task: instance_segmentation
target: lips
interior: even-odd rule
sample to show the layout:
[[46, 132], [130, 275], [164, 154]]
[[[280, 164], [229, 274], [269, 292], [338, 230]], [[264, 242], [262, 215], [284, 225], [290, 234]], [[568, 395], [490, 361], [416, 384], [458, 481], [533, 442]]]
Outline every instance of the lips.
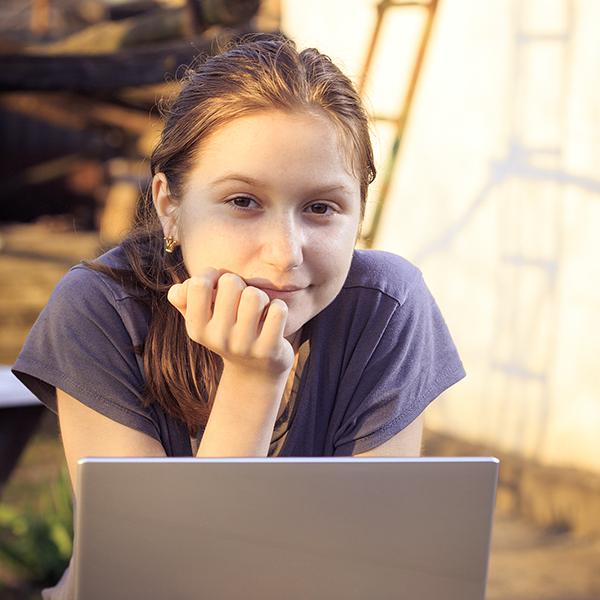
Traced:
[[270, 300], [277, 298], [284, 300], [290, 300], [296, 295], [305, 288], [298, 288], [288, 287], [288, 289], [271, 289], [266, 287], [258, 286], [253, 286], [262, 290], [269, 296]]
[[246, 284], [250, 286], [257, 287], [264, 290], [269, 290], [278, 292], [297, 291], [302, 289], [307, 286], [289, 284], [283, 285], [279, 285], [272, 282], [268, 280], [261, 280], [257, 279], [255, 280], [246, 280]]

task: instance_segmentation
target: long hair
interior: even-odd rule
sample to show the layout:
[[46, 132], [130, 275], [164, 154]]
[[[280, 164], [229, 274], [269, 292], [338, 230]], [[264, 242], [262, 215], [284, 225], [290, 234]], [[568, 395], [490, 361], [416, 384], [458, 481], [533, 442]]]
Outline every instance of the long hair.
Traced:
[[[242, 116], [271, 109], [327, 115], [334, 123], [346, 150], [348, 163], [360, 183], [361, 219], [364, 213], [368, 187], [376, 175], [366, 112], [350, 80], [324, 55], [312, 47], [297, 53], [295, 43], [279, 34], [251, 34], [229, 45], [215, 56], [201, 58], [185, 75], [180, 93], [163, 113], [165, 124], [159, 141], [150, 158], [152, 176], [161, 171], [166, 176], [170, 195], [177, 200], [184, 195], [187, 174], [192, 170], [201, 141], [220, 127]], [[141, 291], [140, 298], [150, 309], [149, 331], [143, 346], [136, 349], [143, 357], [145, 381], [144, 400], [146, 404], [157, 403], [169, 414], [186, 423], [191, 434], [207, 423], [222, 368], [221, 357], [188, 338], [183, 317], [166, 299], [167, 291], [173, 284], [183, 282], [188, 276], [179, 247], [171, 255], [163, 251], [163, 233], [148, 189], [138, 209], [134, 227], [122, 243], [129, 269], [114, 269], [95, 261], [87, 265]]]

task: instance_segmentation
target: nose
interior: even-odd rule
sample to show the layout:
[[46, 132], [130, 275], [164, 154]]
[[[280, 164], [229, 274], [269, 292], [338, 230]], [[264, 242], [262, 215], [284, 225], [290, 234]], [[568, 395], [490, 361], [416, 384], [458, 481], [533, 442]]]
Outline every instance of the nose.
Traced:
[[301, 224], [297, 223], [294, 216], [281, 216], [283, 217], [271, 219], [266, 225], [266, 229], [263, 233], [263, 261], [275, 269], [282, 272], [290, 271], [299, 266], [303, 263], [303, 257], [304, 235]]

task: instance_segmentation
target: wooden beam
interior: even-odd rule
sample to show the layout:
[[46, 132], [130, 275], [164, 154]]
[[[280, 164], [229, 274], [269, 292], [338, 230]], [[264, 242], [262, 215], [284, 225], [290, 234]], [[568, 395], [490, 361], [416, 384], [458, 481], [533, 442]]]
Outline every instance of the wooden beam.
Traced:
[[53, 55], [19, 54], [0, 54], [0, 91], [43, 91], [57, 90], [87, 92], [110, 91], [124, 87], [162, 83], [175, 77], [178, 69], [183, 65], [187, 65], [201, 53], [214, 54], [218, 42], [226, 41], [252, 31], [249, 27], [232, 30], [220, 30], [210, 37], [206, 33], [192, 41], [181, 41], [141, 48], [124, 49], [113, 53], [92, 55], [88, 54], [61, 54]]
[[8, 93], [0, 96], [0, 105], [11, 111], [26, 115], [67, 129], [82, 130], [91, 127], [94, 123], [118, 127], [136, 135], [145, 134], [149, 129], [161, 126], [161, 120], [156, 116], [152, 116], [133, 109], [129, 109], [89, 98], [76, 96], [72, 94], [42, 93]]
[[123, 107], [83, 96], [73, 94], [48, 92], [36, 93], [13, 93], [0, 94], [0, 107], [67, 129], [79, 131], [101, 127], [119, 129], [133, 142], [140, 156], [147, 156], [157, 142], [163, 124], [159, 117], [145, 112]]

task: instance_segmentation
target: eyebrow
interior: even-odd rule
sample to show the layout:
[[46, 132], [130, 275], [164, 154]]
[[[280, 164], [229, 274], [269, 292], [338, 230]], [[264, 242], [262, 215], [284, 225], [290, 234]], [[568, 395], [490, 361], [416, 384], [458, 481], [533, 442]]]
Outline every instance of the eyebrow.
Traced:
[[[257, 187], [266, 187], [266, 184], [256, 179], [242, 174], [231, 173], [223, 176], [212, 181], [210, 185], [215, 185], [229, 181], [237, 181]], [[309, 190], [309, 193], [316, 194], [325, 193], [339, 190], [349, 192], [349, 188], [345, 185], [341, 183], [333, 183], [333, 184], [317, 187]]]

